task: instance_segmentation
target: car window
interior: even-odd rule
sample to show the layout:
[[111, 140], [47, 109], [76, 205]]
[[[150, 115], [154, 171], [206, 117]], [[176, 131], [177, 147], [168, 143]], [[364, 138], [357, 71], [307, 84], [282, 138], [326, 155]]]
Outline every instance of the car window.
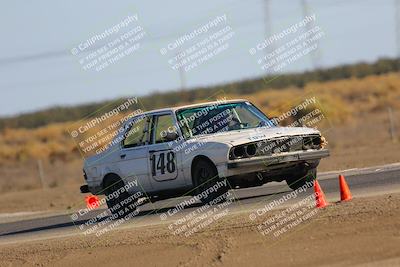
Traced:
[[165, 114], [167, 115], [163, 115], [155, 116], [154, 119], [155, 124], [154, 125], [154, 134], [155, 132], [154, 138], [154, 142], [152, 143], [160, 143], [167, 142], [166, 138], [165, 138], [167, 133], [170, 132], [176, 132], [176, 126], [175, 128], [174, 123], [173, 116], [170, 114]]
[[259, 123], [259, 119], [253, 115], [255, 113], [253, 113], [248, 109], [242, 107], [240, 107], [236, 109], [235, 108], [234, 113], [236, 118], [240, 120], [240, 122], [245, 122], [249, 125], [256, 125]]
[[125, 138], [123, 141], [123, 146], [124, 148], [135, 147], [145, 145], [147, 140], [148, 126], [148, 117], [142, 116], [133, 120], [130, 124], [130, 128], [125, 134]]
[[190, 138], [196, 135], [209, 134], [225, 131], [230, 131], [243, 129], [256, 128], [265, 125], [273, 125], [269, 118], [249, 102], [238, 102], [236, 103], [231, 103], [215, 105], [209, 105], [202, 107], [187, 108], [181, 109], [176, 112], [176, 115], [184, 137]]
[[181, 127], [182, 135], [188, 138], [193, 135], [192, 130], [194, 127], [195, 119], [191, 119], [191, 120], [185, 118], [190, 118], [194, 113], [195, 115], [195, 111], [190, 111], [183, 114], [179, 114], [178, 120], [180, 121], [178, 122]]

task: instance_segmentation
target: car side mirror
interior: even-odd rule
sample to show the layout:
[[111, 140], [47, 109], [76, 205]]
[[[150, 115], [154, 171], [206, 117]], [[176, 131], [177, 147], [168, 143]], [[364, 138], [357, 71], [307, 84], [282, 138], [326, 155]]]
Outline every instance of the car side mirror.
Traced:
[[278, 117], [273, 117], [269, 118], [270, 121], [273, 126], [279, 126]]
[[261, 121], [258, 125], [258, 127], [265, 127], [267, 128], [279, 126], [278, 119], [277, 117], [270, 117], [267, 122], [263, 121]]
[[179, 137], [177, 133], [175, 132], [167, 132], [165, 138], [167, 141], [173, 141], [177, 139]]

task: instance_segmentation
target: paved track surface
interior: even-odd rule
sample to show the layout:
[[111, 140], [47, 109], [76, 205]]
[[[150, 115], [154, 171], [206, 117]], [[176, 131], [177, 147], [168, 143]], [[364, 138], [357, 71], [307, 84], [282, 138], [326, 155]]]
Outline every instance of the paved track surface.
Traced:
[[[383, 166], [361, 169], [354, 169], [337, 172], [320, 173], [318, 177], [321, 186], [326, 194], [328, 201], [334, 202], [339, 200], [339, 195], [338, 174], [344, 174], [354, 197], [359, 198], [369, 196], [400, 192], [400, 164], [392, 164]], [[25, 219], [20, 217], [16, 217], [15, 221], [0, 224], [0, 243], [10, 243], [44, 239], [73, 235], [83, 235], [83, 231], [79, 230], [79, 226], [86, 223], [100, 213], [106, 211], [102, 209], [98, 209], [78, 218], [74, 222], [71, 218], [71, 214], [65, 214], [53, 216], [47, 215], [39, 218], [31, 219]], [[230, 212], [254, 212], [275, 200], [286, 198], [292, 192], [284, 182], [282, 183], [272, 183], [259, 187], [236, 190], [232, 191], [232, 195], [234, 200], [231, 204]], [[179, 203], [180, 203], [186, 198], [177, 198], [148, 204], [141, 206], [141, 212], [135, 217], [123, 224], [120, 228], [139, 227], [157, 224], [166, 224], [188, 214], [195, 209], [199, 208], [202, 204], [198, 203], [186, 208], [173, 216], [167, 216], [163, 221], [160, 217], [161, 214], [166, 214]], [[287, 200], [284, 204], [276, 208], [282, 208], [291, 204], [300, 199], [310, 195], [313, 188], [301, 193], [294, 199]]]

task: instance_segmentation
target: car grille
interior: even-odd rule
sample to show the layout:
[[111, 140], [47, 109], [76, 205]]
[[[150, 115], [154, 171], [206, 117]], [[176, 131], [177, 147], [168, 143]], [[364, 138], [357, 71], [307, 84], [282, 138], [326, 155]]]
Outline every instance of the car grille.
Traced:
[[304, 136], [282, 137], [273, 139], [265, 140], [257, 142], [257, 150], [256, 155], [268, 155], [280, 153], [284, 152], [288, 152], [304, 150], [311, 149], [316, 149], [320, 148], [320, 135], [311, 135], [309, 136]]

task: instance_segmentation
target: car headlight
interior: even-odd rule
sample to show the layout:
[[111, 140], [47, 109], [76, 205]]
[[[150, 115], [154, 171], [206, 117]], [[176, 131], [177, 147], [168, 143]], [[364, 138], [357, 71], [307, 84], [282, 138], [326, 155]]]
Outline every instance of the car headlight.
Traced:
[[242, 158], [244, 157], [246, 152], [245, 151], [245, 146], [240, 145], [242, 146], [237, 146], [232, 148], [232, 152], [233, 158]]
[[322, 140], [321, 136], [313, 135], [315, 136], [307, 136], [303, 137], [303, 148], [304, 150], [313, 149], [319, 149], [321, 148]]
[[252, 157], [256, 155], [257, 153], [257, 145], [254, 143], [250, 143], [252, 144], [241, 145], [231, 148], [229, 156], [230, 159], [236, 159]]
[[257, 151], [257, 146], [254, 144], [250, 144], [245, 146], [245, 150], [246, 156], [251, 157], [256, 155]]

